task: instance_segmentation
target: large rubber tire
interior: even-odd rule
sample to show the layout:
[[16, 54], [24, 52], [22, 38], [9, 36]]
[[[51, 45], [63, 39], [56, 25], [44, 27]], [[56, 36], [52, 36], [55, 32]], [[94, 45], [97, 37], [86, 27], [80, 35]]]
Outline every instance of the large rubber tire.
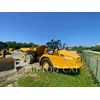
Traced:
[[26, 57], [27, 53], [25, 52], [24, 52], [21, 58], [21, 62], [26, 62]]
[[27, 54], [26, 57], [26, 63], [31, 64], [33, 63], [33, 55], [29, 54]]
[[[45, 71], [49, 72], [53, 72], [53, 65], [51, 61], [47, 58], [43, 58], [41, 62], [41, 66], [46, 70]], [[48, 63], [49, 66], [48, 69], [45, 69], [44, 65], [45, 62]]]

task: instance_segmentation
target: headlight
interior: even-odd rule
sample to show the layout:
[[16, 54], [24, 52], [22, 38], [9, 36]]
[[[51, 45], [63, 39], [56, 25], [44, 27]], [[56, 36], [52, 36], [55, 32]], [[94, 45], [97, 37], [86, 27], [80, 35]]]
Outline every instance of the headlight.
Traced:
[[53, 53], [53, 50], [51, 50], [47, 52], [51, 55], [53, 55], [54, 51]]

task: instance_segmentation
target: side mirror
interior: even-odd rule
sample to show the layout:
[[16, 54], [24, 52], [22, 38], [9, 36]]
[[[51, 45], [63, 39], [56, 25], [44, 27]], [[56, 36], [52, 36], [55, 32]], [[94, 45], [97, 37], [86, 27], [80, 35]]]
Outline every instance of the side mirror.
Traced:
[[66, 49], [67, 46], [65, 42], [63, 45], [63, 49]]

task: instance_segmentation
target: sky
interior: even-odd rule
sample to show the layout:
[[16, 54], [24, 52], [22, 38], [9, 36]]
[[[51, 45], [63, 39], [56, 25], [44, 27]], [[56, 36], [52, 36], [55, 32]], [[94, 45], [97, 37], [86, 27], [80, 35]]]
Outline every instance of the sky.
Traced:
[[0, 41], [7, 41], [26, 42], [32, 42], [40, 45], [44, 44], [52, 39], [56, 40], [60, 40], [64, 43], [65, 43], [69, 46], [77, 46], [81, 45], [86, 46], [92, 46], [96, 44], [100, 43], [100, 13], [93, 12], [89, 13], [89, 12], [84, 13], [76, 12], [37, 12], [24, 12], [26, 13], [18, 12], [4, 12], [6, 13], [0, 12]]

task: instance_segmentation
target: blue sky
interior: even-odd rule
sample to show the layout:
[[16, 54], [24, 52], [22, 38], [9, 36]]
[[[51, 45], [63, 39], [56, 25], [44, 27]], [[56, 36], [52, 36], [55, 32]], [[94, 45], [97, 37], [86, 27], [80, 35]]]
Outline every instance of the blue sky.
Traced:
[[70, 13], [67, 12], [63, 13], [62, 12], [56, 13], [55, 12], [51, 13], [42, 13], [44, 12], [38, 13], [17, 13], [12, 13], [8, 12], [10, 13], [0, 13], [0, 41], [8, 41], [27, 42], [32, 42], [42, 45], [40, 44], [44, 44], [52, 39], [61, 39], [63, 43], [64, 42], [67, 43], [68, 46], [77, 46], [81, 45], [86, 46], [90, 46], [100, 43], [100, 13], [79, 13], [74, 12]]

